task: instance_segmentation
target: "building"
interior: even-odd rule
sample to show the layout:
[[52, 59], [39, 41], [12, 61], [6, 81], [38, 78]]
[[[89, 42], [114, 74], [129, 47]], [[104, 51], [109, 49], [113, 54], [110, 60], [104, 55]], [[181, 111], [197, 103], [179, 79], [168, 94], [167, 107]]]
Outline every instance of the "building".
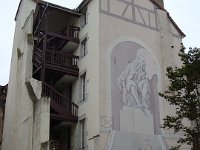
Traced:
[[0, 85], [0, 146], [2, 142], [3, 125], [4, 123], [5, 107], [6, 100], [7, 90], [7, 85], [3, 86]]
[[8, 90], [6, 105], [2, 147], [2, 150], [79, 150], [122, 150], [166, 150], [170, 146], [176, 143], [176, 136], [167, 131], [159, 129], [163, 116], [174, 112], [172, 108], [158, 96], [158, 92], [167, 89], [166, 66], [181, 65], [178, 55], [182, 38], [185, 36], [164, 8], [162, 0], [85, 0], [74, 10], [43, 1], [29, 0], [21, 0], [16, 15], [16, 25]]

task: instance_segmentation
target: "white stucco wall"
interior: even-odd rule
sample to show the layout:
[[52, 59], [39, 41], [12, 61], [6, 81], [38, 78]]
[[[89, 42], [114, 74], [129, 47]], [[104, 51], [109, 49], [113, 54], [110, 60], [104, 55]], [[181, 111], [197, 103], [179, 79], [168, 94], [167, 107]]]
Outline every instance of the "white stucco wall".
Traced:
[[[110, 126], [116, 126], [112, 124], [113, 117], [111, 112], [112, 108], [117, 106], [112, 105], [112, 100], [111, 89], [113, 85], [111, 81], [110, 63], [111, 59], [111, 53], [114, 48], [118, 43], [126, 41], [130, 41], [135, 42], [142, 46], [152, 54], [148, 57], [153, 57], [155, 61], [157, 66], [158, 84], [157, 86], [158, 90], [157, 92], [165, 90], [168, 84], [167, 76], [165, 76], [166, 72], [166, 67], [171, 66], [182, 65], [178, 56], [179, 49], [180, 51], [181, 36], [172, 24], [169, 19], [166, 12], [162, 10], [158, 9], [149, 1], [143, 0], [144, 1], [136, 0], [134, 2], [134, 4], [129, 1], [113, 1], [101, 0], [100, 3], [100, 51], [99, 55], [100, 67], [99, 73], [100, 79], [100, 119], [102, 119], [100, 123], [102, 133], [110, 128], [105, 129], [106, 122], [110, 122]], [[160, 121], [173, 109], [165, 102], [159, 97], [159, 109]], [[102, 148], [106, 145], [105, 138], [109, 139], [110, 136], [112, 136], [111, 132], [107, 132], [107, 135], [103, 133], [101, 135], [101, 144]], [[146, 135], [151, 132], [146, 132], [147, 126], [145, 122], [141, 120], [141, 127], [144, 126]], [[135, 13], [132, 12], [132, 6], [135, 6]], [[124, 122], [125, 125], [129, 122]], [[132, 19], [135, 17], [136, 20]], [[115, 59], [118, 61], [118, 58]], [[116, 6], [120, 5], [120, 7]]]
[[[33, 43], [32, 39], [33, 21], [33, 15], [36, 3], [31, 0], [23, 0], [21, 3], [16, 20], [16, 24], [12, 55], [9, 83], [8, 92], [6, 103], [5, 118], [5, 122], [4, 126], [3, 137], [2, 150], [29, 150], [40, 149], [42, 142], [48, 142], [49, 136], [49, 101], [44, 99], [39, 98], [44, 102], [38, 102], [37, 96], [40, 94], [41, 96], [41, 83], [35, 82], [32, 78], [32, 59]], [[41, 120], [46, 121], [41, 123]]]
[[[87, 148], [90, 149], [94, 149], [94, 139], [93, 137], [99, 134], [99, 85], [99, 31], [99, 4], [97, 0], [89, 2], [89, 3], [87, 7], [87, 15], [88, 19], [87, 24], [82, 28], [81, 29], [79, 35], [80, 40], [82, 40], [86, 37], [88, 37], [87, 42], [87, 53], [85, 57], [79, 59], [79, 69], [80, 75], [86, 71], [87, 85], [87, 94], [85, 102], [80, 103], [81, 97], [81, 92], [80, 87], [81, 81], [79, 76], [79, 79], [72, 85], [74, 85], [73, 92], [73, 99], [77, 100], [77, 102], [79, 105], [79, 110], [78, 115], [80, 119], [82, 115], [86, 117], [86, 130], [87, 138], [86, 136], [87, 142]], [[79, 148], [80, 144], [80, 135], [79, 124], [77, 124], [76, 129], [76, 140], [74, 140], [73, 145], [73, 149], [75, 148]], [[75, 53], [79, 55], [80, 56], [81, 47], [81, 43]]]

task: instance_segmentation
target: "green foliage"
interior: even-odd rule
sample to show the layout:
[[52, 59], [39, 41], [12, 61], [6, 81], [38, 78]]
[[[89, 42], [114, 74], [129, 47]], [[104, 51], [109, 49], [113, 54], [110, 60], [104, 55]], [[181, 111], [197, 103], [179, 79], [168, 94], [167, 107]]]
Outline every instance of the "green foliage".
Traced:
[[[181, 51], [179, 55], [183, 63], [182, 67], [167, 67], [167, 76], [169, 79], [169, 86], [168, 90], [163, 93], [158, 94], [170, 103], [170, 104], [175, 106], [176, 110], [175, 116], [166, 116], [163, 123], [162, 128], [168, 129], [172, 129], [175, 134], [182, 133], [184, 137], [180, 137], [178, 141], [179, 145], [176, 147], [172, 147], [171, 150], [178, 150], [181, 144], [185, 143], [191, 145], [195, 143], [198, 150], [200, 149], [200, 49], [196, 48], [190, 48], [187, 54], [183, 45]], [[190, 125], [189, 127], [183, 124], [183, 119], [187, 119], [191, 122], [195, 122], [195, 126], [191, 127]]]

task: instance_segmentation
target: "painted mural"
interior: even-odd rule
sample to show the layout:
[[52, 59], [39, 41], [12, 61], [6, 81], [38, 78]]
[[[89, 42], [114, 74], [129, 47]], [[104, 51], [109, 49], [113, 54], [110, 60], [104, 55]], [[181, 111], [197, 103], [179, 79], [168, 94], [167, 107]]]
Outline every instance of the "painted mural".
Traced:
[[126, 67], [122, 72], [119, 77], [117, 83], [118, 91], [121, 93], [122, 105], [128, 107], [137, 107], [147, 109], [149, 108], [150, 100], [150, 88], [148, 79], [146, 76], [146, 63], [142, 55], [137, 55], [135, 60], [132, 60], [134, 61], [128, 63]]
[[[168, 144], [166, 144], [167, 139], [162, 133], [160, 126], [161, 119], [160, 114], [160, 108], [162, 109], [159, 98], [158, 93], [161, 89], [161, 69], [157, 59], [161, 57], [155, 52], [160, 52], [158, 46], [160, 34], [159, 35], [160, 25], [158, 14], [159, 12], [154, 4], [149, 0], [99, 0], [100, 22], [100, 35], [100, 65], [106, 66], [106, 71], [104, 68], [100, 73], [100, 93], [101, 115], [100, 119], [102, 135], [107, 136], [106, 141], [103, 149], [108, 150], [168, 150]], [[157, 49], [150, 49], [153, 47]]]
[[158, 150], [165, 149], [163, 145], [163, 140], [158, 136], [161, 136], [160, 123], [159, 99], [158, 94], [158, 70], [157, 66], [156, 61], [149, 50], [145, 48], [141, 45], [135, 42], [131, 41], [124, 41], [117, 44], [113, 49], [111, 53], [110, 60], [111, 93], [112, 121], [111, 126], [112, 124], [112, 131], [116, 131], [112, 141], [112, 150], [120, 149], [125, 146], [127, 150], [134, 147], [134, 150]]
[[138, 44], [130, 41], [126, 41], [120, 43], [116, 45], [112, 52], [111, 57], [111, 87], [112, 107], [113, 125], [113, 129], [123, 131], [133, 132], [141, 130], [141, 134], [144, 129], [140, 129], [141, 125], [146, 123], [146, 128], [144, 124], [144, 128], [150, 130], [144, 133], [150, 133], [152, 134], [160, 132], [159, 124], [160, 120], [159, 111], [159, 102], [157, 85], [158, 83], [158, 77], [157, 72], [156, 63], [149, 51]]

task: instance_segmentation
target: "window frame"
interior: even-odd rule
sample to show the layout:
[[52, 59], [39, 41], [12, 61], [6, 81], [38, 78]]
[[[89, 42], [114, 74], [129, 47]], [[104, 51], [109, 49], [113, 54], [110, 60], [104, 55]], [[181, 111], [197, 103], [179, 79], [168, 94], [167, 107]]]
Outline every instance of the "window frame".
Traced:
[[85, 27], [87, 25], [88, 21], [88, 12], [87, 7], [83, 9], [82, 12], [81, 18], [80, 20], [81, 24], [80, 22], [81, 28], [81, 29]]
[[82, 149], [82, 150], [86, 148], [86, 119], [84, 118], [79, 121], [80, 123], [80, 136], [81, 134], [80, 139], [80, 149]]
[[81, 81], [81, 97], [80, 102], [82, 102], [86, 101], [87, 95], [86, 97], [87, 93], [87, 79], [86, 72], [85, 72], [83, 73], [82, 73], [80, 77]]
[[87, 48], [88, 37], [87, 36], [82, 39], [84, 40], [81, 40], [81, 53], [80, 51], [81, 58], [85, 57], [87, 54], [88, 53]]

